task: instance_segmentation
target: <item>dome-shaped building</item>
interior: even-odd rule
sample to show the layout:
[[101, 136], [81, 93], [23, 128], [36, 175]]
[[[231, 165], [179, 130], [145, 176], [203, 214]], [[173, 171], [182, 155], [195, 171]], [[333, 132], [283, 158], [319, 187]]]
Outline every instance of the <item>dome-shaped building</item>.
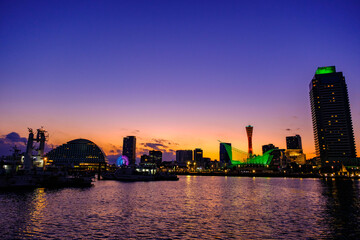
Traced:
[[51, 163], [56, 166], [64, 166], [68, 167], [79, 168], [79, 170], [98, 170], [99, 165], [106, 165], [107, 160], [104, 152], [94, 143], [86, 139], [75, 139], [64, 144], [52, 150], [46, 154], [47, 162]]

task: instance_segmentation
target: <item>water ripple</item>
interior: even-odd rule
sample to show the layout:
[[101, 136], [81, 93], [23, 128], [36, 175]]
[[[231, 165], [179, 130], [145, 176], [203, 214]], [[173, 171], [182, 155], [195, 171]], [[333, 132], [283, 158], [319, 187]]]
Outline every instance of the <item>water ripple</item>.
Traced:
[[253, 178], [181, 176], [179, 182], [148, 182], [126, 183], [111, 181], [96, 182], [94, 187], [83, 189], [72, 188], [55, 190], [37, 189], [33, 191], [0, 192], [0, 239], [192, 239], [196, 238], [201, 239], [360, 239], [359, 225], [360, 221], [359, 181], [324, 181], [316, 179]]

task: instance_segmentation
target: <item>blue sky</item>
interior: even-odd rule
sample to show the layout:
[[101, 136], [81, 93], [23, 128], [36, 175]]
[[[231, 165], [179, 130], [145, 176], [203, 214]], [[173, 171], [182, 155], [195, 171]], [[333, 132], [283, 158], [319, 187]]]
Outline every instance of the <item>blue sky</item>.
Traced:
[[263, 144], [272, 143], [284, 148], [286, 135], [298, 133], [303, 137], [305, 152], [312, 154], [314, 149], [308, 92], [308, 85], [317, 67], [334, 65], [345, 74], [348, 85], [356, 140], [359, 146], [360, 118], [360, 83], [358, 75], [360, 60], [360, 5], [357, 1], [15, 1], [0, 1], [0, 134], [4, 136], [14, 131], [25, 137], [27, 127], [37, 128], [43, 126], [49, 130], [52, 144], [60, 144], [78, 137], [88, 138], [101, 146], [108, 154], [114, 148], [121, 148], [123, 137], [135, 131], [140, 142], [151, 143], [153, 139], [165, 139], [176, 143], [179, 149], [201, 147], [214, 159], [218, 154], [218, 139], [231, 142], [240, 149], [247, 149], [244, 125], [254, 124], [254, 151], [259, 153]]

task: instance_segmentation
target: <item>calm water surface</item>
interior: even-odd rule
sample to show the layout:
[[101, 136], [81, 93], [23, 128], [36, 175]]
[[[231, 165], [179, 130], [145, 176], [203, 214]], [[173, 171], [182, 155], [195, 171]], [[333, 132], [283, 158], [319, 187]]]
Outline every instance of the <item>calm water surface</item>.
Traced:
[[82, 189], [72, 188], [53, 190], [39, 188], [31, 191], [0, 192], [0, 239], [154, 239], [266, 239], [360, 239], [360, 181], [324, 181], [317, 179], [257, 178], [233, 177], [181, 176], [179, 182], [143, 182], [127, 183], [112, 181], [96, 181], [94, 187]]

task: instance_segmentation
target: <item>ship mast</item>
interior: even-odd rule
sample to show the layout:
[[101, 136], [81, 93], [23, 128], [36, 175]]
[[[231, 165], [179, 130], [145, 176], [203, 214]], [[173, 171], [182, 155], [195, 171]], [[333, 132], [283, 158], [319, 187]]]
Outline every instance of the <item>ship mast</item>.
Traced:
[[33, 167], [33, 159], [34, 161], [33, 151], [35, 150], [34, 146], [34, 142], [39, 142], [39, 146], [36, 150], [38, 151], [38, 155], [34, 158], [42, 159], [44, 155], [45, 143], [47, 139], [46, 133], [45, 129], [42, 127], [38, 129], [37, 130], [36, 138], [34, 138], [34, 133], [32, 128], [28, 128], [29, 132], [28, 143], [27, 141], [27, 146], [24, 158], [24, 170], [31, 170]]

